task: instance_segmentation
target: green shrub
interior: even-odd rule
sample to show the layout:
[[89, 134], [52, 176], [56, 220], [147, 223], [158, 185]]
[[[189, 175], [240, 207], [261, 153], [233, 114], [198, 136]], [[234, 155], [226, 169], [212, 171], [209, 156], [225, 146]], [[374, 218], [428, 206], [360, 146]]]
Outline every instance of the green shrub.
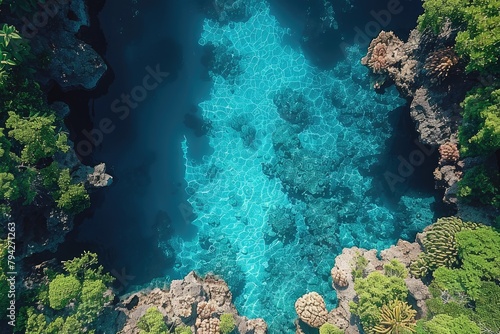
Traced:
[[322, 325], [319, 330], [319, 334], [343, 334], [344, 332], [334, 325], [333, 325], [329, 323], [326, 323]]
[[177, 328], [176, 326], [174, 333], [177, 334], [192, 334], [192, 331], [190, 327], [186, 326], [178, 326]]
[[500, 286], [495, 282], [483, 282], [479, 290], [478, 296], [476, 298], [474, 303], [475, 305], [474, 312], [471, 316], [471, 319], [475, 321], [482, 328], [488, 329], [490, 333], [500, 333]]
[[353, 266], [352, 275], [353, 279], [356, 280], [357, 278], [361, 278], [364, 277], [365, 270], [367, 265], [368, 265], [368, 261], [363, 255], [358, 252], [355, 257]]
[[494, 86], [478, 87], [469, 91], [461, 105], [463, 109], [463, 119], [459, 131], [460, 152], [463, 156], [488, 155], [493, 153], [500, 148], [500, 89]]
[[55, 279], [50, 282], [49, 287], [49, 299], [50, 307], [56, 310], [60, 310], [66, 307], [71, 300], [76, 299], [79, 295], [81, 291], [81, 284], [76, 278], [72, 276], [58, 275]]
[[458, 254], [463, 263], [462, 268], [469, 272], [474, 272], [475, 275], [482, 279], [492, 281], [500, 281], [500, 233], [492, 228], [484, 227], [473, 231], [463, 231], [456, 234], [456, 238], [458, 246]]
[[[93, 334], [96, 319], [100, 316], [106, 304], [113, 299], [113, 294], [109, 291], [109, 286], [113, 280], [110, 275], [102, 273], [102, 266], [98, 265], [97, 254], [86, 252], [81, 256], [65, 262], [63, 266], [66, 273], [55, 275], [50, 281], [48, 289], [48, 304], [54, 310], [49, 310], [47, 306], [39, 311], [33, 308], [21, 312], [19, 319], [25, 319], [25, 324], [19, 324], [17, 328], [26, 328], [26, 333], [35, 334], [39, 333], [48, 334]], [[43, 286], [39, 291], [33, 291], [30, 298], [37, 296], [39, 300], [33, 300], [31, 304], [44, 305], [45, 301]], [[41, 280], [48, 280], [52, 275], [50, 269], [44, 272], [45, 277]], [[65, 308], [71, 300], [74, 300], [74, 307]], [[49, 318], [54, 320], [48, 322]]]
[[453, 317], [446, 315], [440, 314], [428, 321], [419, 321], [417, 328], [417, 334], [480, 334], [480, 329], [475, 323], [470, 320], [465, 316]]
[[164, 321], [163, 316], [159, 310], [155, 307], [150, 307], [146, 312], [140, 319], [137, 324], [137, 327], [140, 329], [139, 334], [167, 334], [168, 330], [165, 322]]
[[232, 332], [235, 328], [235, 322], [233, 314], [229, 313], [225, 313], [220, 316], [220, 322], [219, 326], [221, 334], [228, 334]]
[[356, 280], [354, 288], [358, 296], [358, 303], [353, 302], [349, 303], [351, 312], [359, 317], [365, 331], [370, 329], [379, 323], [380, 315], [380, 308], [394, 300], [406, 301], [408, 290], [404, 280], [399, 277], [388, 277], [378, 272], [372, 272], [365, 278], [360, 278]]
[[55, 116], [35, 116], [24, 118], [13, 112], [9, 112], [9, 117], [5, 124], [7, 129], [10, 129], [8, 135], [16, 140], [21, 145], [21, 162], [26, 164], [35, 165], [40, 159], [50, 157], [58, 151], [67, 152], [69, 148], [67, 144], [67, 138], [65, 134], [61, 133], [57, 133], [54, 124], [55, 120]]
[[483, 166], [476, 166], [466, 171], [462, 179], [458, 183], [458, 192], [457, 194], [460, 199], [466, 203], [478, 205], [491, 205], [497, 208], [500, 208], [500, 174], [496, 171], [492, 170], [488, 170]]
[[67, 168], [61, 171], [59, 178], [58, 185], [60, 190], [57, 192], [56, 199], [57, 206], [63, 210], [68, 213], [77, 214], [81, 212], [90, 206], [90, 197], [83, 184], [84, 183], [75, 184], [71, 184], [71, 177]]
[[106, 295], [107, 288], [102, 280], [84, 280], [83, 283], [79, 305], [78, 305], [76, 314], [77, 318], [81, 320], [86, 323], [91, 323], [95, 318], [103, 309], [105, 304], [112, 300], [112, 295]]
[[446, 20], [450, 20], [454, 28], [460, 28], [456, 38], [456, 49], [459, 55], [468, 59], [469, 61], [466, 68], [469, 72], [476, 70], [485, 73], [498, 70], [498, 50], [500, 46], [500, 14], [498, 10], [500, 7], [500, 0], [477, 1], [461, 0], [425, 0], [423, 4], [424, 12], [418, 19], [418, 28], [422, 31], [428, 28], [437, 34], [443, 26]]
[[465, 229], [472, 229], [477, 228], [478, 224], [465, 222], [456, 217], [445, 217], [437, 220], [431, 227], [423, 239], [424, 252], [420, 254], [419, 259], [410, 265], [410, 271], [413, 276], [418, 277], [423, 277], [437, 268], [441, 267], [445, 267], [449, 268], [456, 264], [458, 260], [458, 252], [455, 237], [456, 233]]
[[408, 272], [403, 264], [396, 259], [393, 259], [388, 263], [384, 265], [384, 274], [389, 277], [393, 276], [402, 278], [406, 278], [408, 276]]

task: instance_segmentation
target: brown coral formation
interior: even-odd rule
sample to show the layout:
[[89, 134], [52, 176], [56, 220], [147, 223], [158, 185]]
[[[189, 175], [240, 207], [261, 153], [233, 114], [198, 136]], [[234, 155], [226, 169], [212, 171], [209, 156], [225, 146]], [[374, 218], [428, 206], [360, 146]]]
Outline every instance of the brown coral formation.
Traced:
[[459, 161], [460, 157], [458, 148], [456, 143], [447, 142], [439, 146], [440, 157], [438, 166], [433, 173], [437, 188], [444, 188], [445, 192], [443, 200], [446, 203], [456, 203], [456, 198], [455, 194], [457, 182], [461, 179], [462, 173], [463, 163]]
[[197, 324], [197, 329], [196, 333], [199, 334], [219, 334], [219, 330], [220, 320], [217, 318], [212, 318], [208, 319], [205, 319], [198, 324], [198, 321]]
[[398, 63], [401, 63], [401, 56], [405, 54], [401, 49], [403, 42], [392, 32], [388, 32], [382, 31], [376, 38], [372, 40], [369, 46], [367, 55], [361, 59], [361, 63], [369, 67], [374, 73], [378, 75], [376, 79], [375, 78], [374, 88], [379, 88], [389, 78], [393, 77], [392, 71], [394, 66]]
[[328, 313], [324, 299], [316, 292], [311, 292], [306, 294], [298, 299], [295, 304], [295, 309], [299, 317], [303, 322], [312, 327], [318, 328], [326, 322]]
[[335, 285], [340, 288], [344, 288], [348, 286], [349, 282], [347, 277], [347, 273], [337, 267], [333, 267], [331, 271], [331, 275], [334, 285]]
[[459, 159], [460, 158], [459, 151], [457, 145], [458, 144], [448, 142], [444, 144], [440, 145], [439, 150], [440, 156], [439, 163], [440, 165], [444, 165], [446, 163], [456, 163]]
[[446, 47], [432, 52], [426, 60], [424, 67], [427, 71], [427, 75], [431, 77], [431, 82], [439, 82], [444, 80], [448, 75], [454, 67], [454, 66], [458, 64], [459, 59], [452, 47]]

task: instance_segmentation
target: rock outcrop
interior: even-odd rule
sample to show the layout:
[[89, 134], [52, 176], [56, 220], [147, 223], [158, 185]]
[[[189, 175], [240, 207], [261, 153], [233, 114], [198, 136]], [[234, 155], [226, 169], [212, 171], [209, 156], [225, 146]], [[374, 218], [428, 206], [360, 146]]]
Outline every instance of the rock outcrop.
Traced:
[[[464, 98], [467, 91], [475, 84], [465, 73], [464, 66], [456, 55], [452, 47], [456, 34], [451, 28], [450, 24], [445, 24], [438, 37], [429, 32], [422, 33], [415, 29], [410, 34], [408, 40], [405, 44], [391, 32], [382, 31], [371, 43], [367, 55], [360, 61], [365, 65], [370, 68], [373, 74], [374, 89], [380, 89], [389, 84], [394, 83], [402, 95], [410, 102], [410, 115], [414, 121], [422, 143], [436, 147], [443, 145], [453, 145], [458, 143], [458, 128], [461, 122], [460, 105]], [[444, 168], [440, 168], [435, 174], [439, 186], [447, 189], [444, 198], [445, 203], [453, 204], [457, 202], [454, 188], [456, 183], [461, 177], [461, 167], [457, 165], [458, 161], [448, 160]]]
[[100, 188], [108, 186], [112, 184], [113, 178], [112, 176], [106, 173], [106, 167], [105, 163], [101, 163], [93, 167], [93, 172], [87, 176], [87, 180], [89, 184], [91, 187]]
[[72, 1], [62, 4], [58, 3], [53, 7], [56, 14], [48, 17], [46, 26], [37, 28], [29, 22], [24, 32], [24, 36], [30, 39], [32, 49], [35, 54], [48, 59], [45, 70], [37, 73], [37, 78], [42, 84], [46, 85], [54, 81], [65, 91], [76, 89], [85, 89], [90, 90], [96, 87], [97, 83], [106, 71], [107, 67], [104, 61], [91, 46], [76, 37], [82, 26], [89, 26], [89, 19], [85, 1]]
[[118, 305], [117, 309], [125, 314], [126, 318], [125, 324], [119, 334], [139, 334], [136, 324], [149, 307], [156, 307], [163, 314], [169, 328], [184, 325], [191, 327], [193, 333], [202, 334], [217, 334], [221, 315], [225, 313], [233, 314], [239, 333], [248, 334], [267, 334], [267, 326], [263, 319], [249, 319], [238, 315], [237, 311], [232, 302], [232, 295], [227, 285], [223, 280], [211, 275], [202, 278], [192, 271], [182, 280], [173, 280], [168, 291], [157, 288], [147, 292], [139, 292], [128, 297]]

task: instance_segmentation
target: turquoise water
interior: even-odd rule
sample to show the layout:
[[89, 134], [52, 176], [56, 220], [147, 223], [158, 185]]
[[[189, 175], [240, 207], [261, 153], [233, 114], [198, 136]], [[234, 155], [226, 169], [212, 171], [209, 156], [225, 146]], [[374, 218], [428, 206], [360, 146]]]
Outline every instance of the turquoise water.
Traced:
[[217, 273], [227, 280], [235, 296], [235, 303], [240, 313], [249, 317], [262, 317], [269, 323], [270, 333], [287, 332], [293, 333], [294, 301], [308, 291], [316, 291], [324, 297], [329, 308], [335, 307], [335, 294], [328, 274], [342, 248], [353, 246], [382, 249], [394, 244], [398, 238], [409, 238], [432, 221], [431, 205], [435, 198], [408, 193], [395, 205], [387, 203], [374, 181], [375, 175], [370, 168], [385, 150], [385, 141], [391, 137], [392, 130], [387, 114], [405, 103], [393, 88], [378, 96], [370, 87], [367, 70], [359, 63], [365, 51], [355, 46], [346, 50], [348, 58], [328, 71], [320, 70], [311, 65], [300, 50], [286, 43], [291, 32], [280, 25], [265, 3], [258, 2], [253, 5], [251, 18], [247, 21], [222, 25], [206, 19], [198, 44], [219, 47], [224, 53], [219, 66], [237, 66], [230, 71], [212, 71], [213, 86], [209, 99], [199, 104], [204, 119], [212, 125], [208, 137], [213, 152], [198, 162], [190, 158], [189, 141], [181, 142], [185, 158], [187, 192], [196, 217], [192, 223], [199, 232], [190, 240], [175, 235], [169, 242], [176, 254], [175, 276], [185, 275], [192, 270]]

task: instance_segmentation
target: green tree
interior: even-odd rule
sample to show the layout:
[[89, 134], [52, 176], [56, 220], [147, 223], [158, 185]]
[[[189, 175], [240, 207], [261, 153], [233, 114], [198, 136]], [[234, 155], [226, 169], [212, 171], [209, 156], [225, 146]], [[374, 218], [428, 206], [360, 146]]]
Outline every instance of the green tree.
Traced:
[[47, 322], [45, 317], [46, 316], [37, 312], [36, 312], [34, 308], [29, 308], [27, 311], [27, 318], [25, 328], [25, 334], [46, 334], [45, 329], [47, 326]]
[[81, 212], [90, 206], [90, 197], [83, 184], [84, 183], [72, 184], [71, 181], [71, 177], [68, 169], [64, 169], [60, 172], [58, 181], [59, 191], [55, 192], [57, 206], [63, 210], [68, 213], [77, 214]]
[[459, 129], [459, 139], [461, 147], [460, 151], [463, 156], [486, 155], [491, 154], [500, 148], [500, 90], [492, 85], [487, 87], [478, 87], [469, 91], [461, 105], [463, 109], [463, 119], [462, 124]]
[[78, 319], [80, 319], [85, 323], [91, 323], [100, 313], [103, 309], [105, 304], [112, 300], [112, 294], [106, 295], [107, 288], [102, 280], [84, 280], [81, 294], [81, 298], [78, 306], [76, 315]]
[[11, 68], [14, 66], [20, 65], [29, 55], [29, 46], [26, 40], [21, 37], [14, 26], [4, 24], [0, 30], [0, 86], [2, 86], [7, 79]]
[[54, 124], [55, 116], [34, 116], [26, 118], [22, 118], [13, 112], [9, 112], [9, 117], [6, 122], [6, 126], [9, 130], [8, 135], [16, 140], [22, 146], [20, 158], [22, 163], [31, 165], [35, 165], [40, 159], [50, 157], [57, 151], [67, 152], [69, 148], [67, 144], [67, 138], [65, 134], [60, 133], [56, 133]]
[[191, 328], [187, 326], [182, 325], [177, 327], [176, 327], [174, 331], [175, 334], [192, 334], [192, 332]]
[[389, 277], [393, 276], [403, 278], [403, 279], [407, 277], [408, 276], [408, 272], [403, 264], [396, 259], [392, 259], [389, 263], [384, 264], [384, 274]]
[[155, 307], [150, 307], [142, 317], [138, 320], [137, 327], [140, 329], [139, 334], [167, 334], [168, 330], [163, 318], [163, 316], [159, 310]]
[[66, 276], [61, 274], [57, 276], [50, 282], [49, 287], [49, 297], [50, 307], [56, 310], [60, 310], [66, 307], [70, 301], [76, 299], [79, 295], [82, 289], [81, 284], [74, 276]]
[[462, 179], [458, 184], [458, 197], [466, 203], [478, 205], [490, 205], [500, 209], [500, 174], [496, 171], [487, 169], [485, 166], [479, 165], [466, 170]]
[[492, 228], [485, 227], [471, 231], [462, 231], [456, 234], [456, 238], [458, 246], [458, 254], [463, 263], [462, 268], [466, 271], [472, 272], [481, 279], [492, 281], [500, 281], [500, 233]]

